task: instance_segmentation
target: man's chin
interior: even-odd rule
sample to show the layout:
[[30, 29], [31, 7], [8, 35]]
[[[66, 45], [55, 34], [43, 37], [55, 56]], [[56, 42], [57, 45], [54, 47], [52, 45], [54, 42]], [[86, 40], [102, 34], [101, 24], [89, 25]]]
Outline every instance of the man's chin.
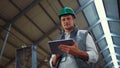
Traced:
[[64, 29], [68, 30], [72, 30], [74, 28], [72, 27], [69, 27]]

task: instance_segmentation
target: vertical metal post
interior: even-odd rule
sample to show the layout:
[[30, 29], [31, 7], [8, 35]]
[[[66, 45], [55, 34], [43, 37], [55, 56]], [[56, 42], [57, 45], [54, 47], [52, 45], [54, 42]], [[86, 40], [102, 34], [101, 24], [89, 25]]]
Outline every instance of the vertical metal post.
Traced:
[[21, 59], [21, 57], [22, 53], [21, 55], [22, 51], [21, 53], [22, 49], [17, 49], [16, 56], [16, 68], [22, 68], [21, 62], [22, 64]]
[[36, 50], [38, 48], [34, 45], [32, 45], [32, 68], [37, 68], [37, 57]]
[[3, 44], [3, 46], [1, 50], [0, 56], [0, 60], [1, 60], [5, 47], [8, 39], [10, 28], [11, 30], [11, 23], [8, 28], [8, 30], [5, 37]]

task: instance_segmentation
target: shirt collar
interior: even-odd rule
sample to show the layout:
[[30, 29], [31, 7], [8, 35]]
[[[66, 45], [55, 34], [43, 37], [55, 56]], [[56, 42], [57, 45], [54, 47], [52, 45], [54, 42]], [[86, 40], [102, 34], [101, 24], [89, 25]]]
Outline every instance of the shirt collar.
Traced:
[[[70, 38], [74, 38], [76, 36], [78, 29], [78, 27], [76, 25], [70, 33]], [[61, 35], [60, 39], [64, 39], [65, 38], [65, 34], [64, 30], [61, 31]]]

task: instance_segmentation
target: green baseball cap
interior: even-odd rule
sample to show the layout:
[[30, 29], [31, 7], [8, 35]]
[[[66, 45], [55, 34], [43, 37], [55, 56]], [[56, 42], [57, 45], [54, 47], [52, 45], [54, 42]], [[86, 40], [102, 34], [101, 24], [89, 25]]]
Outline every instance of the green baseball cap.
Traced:
[[61, 18], [61, 16], [70, 14], [71, 15], [75, 18], [76, 18], [76, 17], [75, 13], [73, 9], [69, 7], [65, 7], [61, 9], [59, 13], [59, 18]]

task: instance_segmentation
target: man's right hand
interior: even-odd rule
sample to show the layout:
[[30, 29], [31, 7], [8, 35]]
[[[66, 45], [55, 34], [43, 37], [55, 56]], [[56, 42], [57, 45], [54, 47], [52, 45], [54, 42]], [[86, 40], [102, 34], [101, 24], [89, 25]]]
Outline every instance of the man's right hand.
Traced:
[[55, 54], [54, 58], [53, 56], [52, 65], [55, 66], [56, 66], [56, 64], [58, 60], [61, 56], [60, 54]]

